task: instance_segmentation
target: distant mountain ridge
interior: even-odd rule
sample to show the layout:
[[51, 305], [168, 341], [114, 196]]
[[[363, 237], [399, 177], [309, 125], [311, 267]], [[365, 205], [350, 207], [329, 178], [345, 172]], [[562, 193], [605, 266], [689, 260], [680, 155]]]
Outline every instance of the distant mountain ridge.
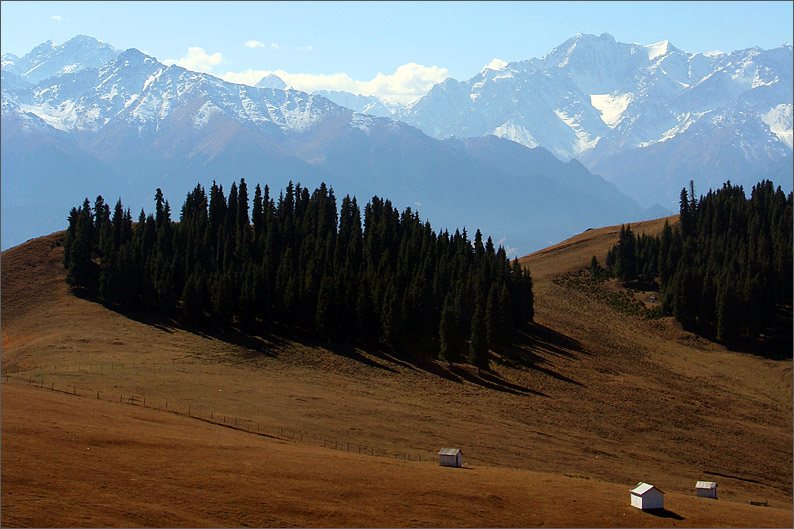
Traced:
[[2, 69], [4, 74], [9, 73], [20, 78], [26, 83], [35, 84], [50, 77], [76, 72], [83, 69], [100, 67], [116, 57], [121, 52], [111, 46], [91, 37], [79, 35], [60, 45], [56, 45], [50, 40], [34, 48], [31, 52], [20, 58], [12, 54], [2, 54]]
[[[645, 209], [580, 166], [574, 172], [542, 149], [528, 149], [504, 139], [493, 138], [460, 143], [439, 141], [402, 122], [355, 112], [316, 94], [273, 88], [258, 88], [225, 82], [215, 77], [164, 64], [135, 49], [127, 49], [101, 65], [73, 63], [63, 51], [41, 59], [40, 64], [51, 64], [57, 73], [34, 84], [16, 73], [19, 64], [33, 59], [4, 57], [2, 96], [3, 247], [20, 243], [26, 238], [63, 228], [68, 209], [85, 198], [101, 194], [112, 204], [119, 196], [135, 210], [152, 208], [151, 188], [161, 187], [168, 197], [181, 197], [198, 182], [207, 185], [242, 179], [282, 189], [290, 179], [311, 188], [324, 181], [341, 195], [357, 195], [363, 203], [375, 194], [392, 200], [397, 208], [412, 207], [440, 229], [477, 228], [514, 251], [527, 253], [590, 227], [646, 218], [660, 213]], [[81, 37], [49, 50], [82, 48], [86, 57], [97, 57], [109, 49], [105, 43]], [[500, 159], [504, 150], [521, 152], [510, 160]], [[6, 75], [21, 82], [5, 83]]]
[[[435, 138], [500, 136], [530, 147], [542, 146], [563, 160], [577, 158], [590, 170], [617, 184], [620, 189], [647, 206], [657, 201], [674, 208], [680, 191], [691, 179], [703, 193], [729, 180], [749, 187], [756, 182], [750, 176], [792, 154], [792, 44], [769, 50], [754, 48], [726, 53], [705, 54], [684, 52], [667, 41], [648, 45], [619, 43], [606, 32], [600, 36], [578, 34], [540, 58], [509, 63], [499, 68], [487, 67], [466, 82], [449, 78], [433, 87], [429, 93], [412, 104], [386, 112], [370, 99], [368, 108], [358, 110], [400, 119]], [[791, 191], [790, 180], [781, 183]]]

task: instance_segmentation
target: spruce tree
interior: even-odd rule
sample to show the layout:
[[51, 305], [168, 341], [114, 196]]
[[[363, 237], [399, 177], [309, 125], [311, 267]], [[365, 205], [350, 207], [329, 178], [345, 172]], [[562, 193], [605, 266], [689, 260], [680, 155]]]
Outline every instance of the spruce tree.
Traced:
[[469, 343], [469, 352], [468, 359], [469, 363], [481, 369], [487, 369], [489, 366], [488, 346], [485, 316], [480, 304], [477, 303], [471, 323], [471, 333]]
[[440, 345], [439, 354], [439, 359], [452, 363], [459, 362], [461, 357], [462, 342], [459, 323], [459, 315], [456, 310], [457, 303], [452, 292], [446, 296], [441, 314], [441, 318], [439, 328], [439, 341]]

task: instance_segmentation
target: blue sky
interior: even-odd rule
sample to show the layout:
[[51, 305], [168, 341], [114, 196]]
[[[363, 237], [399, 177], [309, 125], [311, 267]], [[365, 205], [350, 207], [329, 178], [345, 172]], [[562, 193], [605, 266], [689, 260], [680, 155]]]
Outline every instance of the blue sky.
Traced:
[[577, 33], [610, 33], [620, 42], [647, 44], [665, 40], [689, 52], [730, 51], [756, 46], [771, 48], [792, 42], [793, 2], [338, 2], [43, 2], [1, 1], [0, 49], [21, 56], [48, 39], [60, 44], [79, 33], [92, 36], [121, 49], [135, 47], [163, 61], [173, 62], [239, 82], [254, 82], [266, 72], [275, 72], [298, 89], [334, 88], [393, 95], [408, 98], [448, 76], [461, 80], [470, 78], [495, 58], [512, 61], [539, 57]]

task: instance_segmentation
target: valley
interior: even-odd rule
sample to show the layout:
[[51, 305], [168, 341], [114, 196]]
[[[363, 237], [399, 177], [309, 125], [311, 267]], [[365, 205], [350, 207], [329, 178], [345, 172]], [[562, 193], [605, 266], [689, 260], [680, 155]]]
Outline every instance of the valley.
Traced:
[[[601, 262], [618, 237], [619, 225], [587, 231], [521, 259], [534, 278], [535, 325], [519, 344], [519, 360], [508, 365], [495, 358], [488, 372], [432, 360], [422, 356], [332, 346], [285, 334], [260, 339], [237, 332], [210, 335], [141, 314], [122, 315], [69, 293], [61, 261], [60, 232], [12, 248], [2, 253], [2, 525], [279, 526], [787, 526], [792, 521], [792, 362], [733, 352], [684, 331], [670, 317], [652, 321], [616, 312], [596, 299], [554, 282], [554, 276], [586, 267], [594, 254]], [[630, 508], [628, 489], [641, 480], [665, 490], [667, 515], [659, 517]], [[442, 469], [433, 460], [440, 447], [457, 446], [464, 453], [464, 469]], [[718, 502], [695, 498], [694, 482], [707, 479], [719, 482]], [[665, 219], [631, 224], [635, 233], [659, 233]], [[768, 507], [749, 506], [748, 501], [768, 501]]]

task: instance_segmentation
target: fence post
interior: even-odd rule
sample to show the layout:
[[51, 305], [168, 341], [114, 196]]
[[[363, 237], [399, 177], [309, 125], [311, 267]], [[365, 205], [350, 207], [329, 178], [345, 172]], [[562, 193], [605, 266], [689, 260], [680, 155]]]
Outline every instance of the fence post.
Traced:
[[191, 412], [190, 405], [188, 411], [188, 415], [189, 417], [191, 416]]
[[76, 395], [76, 388], [77, 387], [73, 386], [73, 394]]

